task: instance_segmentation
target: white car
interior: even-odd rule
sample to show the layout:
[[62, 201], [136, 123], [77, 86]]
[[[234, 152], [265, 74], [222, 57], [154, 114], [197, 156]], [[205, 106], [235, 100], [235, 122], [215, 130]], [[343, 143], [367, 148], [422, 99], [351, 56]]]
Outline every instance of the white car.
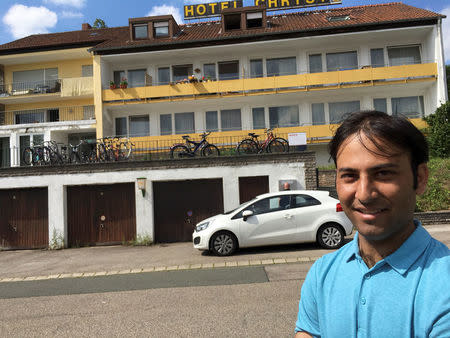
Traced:
[[334, 249], [339, 247], [344, 243], [344, 236], [352, 234], [353, 225], [344, 213], [338, 200], [329, 196], [329, 191], [320, 191], [294, 190], [263, 194], [231, 211], [211, 217], [197, 224], [193, 234], [193, 240], [194, 248], [201, 250], [209, 250], [220, 256], [232, 255], [238, 248], [307, 242], [317, 242], [321, 246], [328, 249]]

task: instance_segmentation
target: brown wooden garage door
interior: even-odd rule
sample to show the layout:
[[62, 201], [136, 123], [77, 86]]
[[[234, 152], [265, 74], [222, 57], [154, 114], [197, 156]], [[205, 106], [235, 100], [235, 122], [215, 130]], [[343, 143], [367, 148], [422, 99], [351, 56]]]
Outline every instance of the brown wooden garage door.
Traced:
[[47, 188], [34, 188], [30, 189], [20, 189], [0, 190], [0, 247], [7, 249], [23, 249], [42, 248], [48, 246], [48, 192]]
[[73, 186], [67, 188], [68, 237], [68, 242], [69, 246], [81, 246], [103, 244], [119, 244], [134, 239], [136, 235], [135, 187], [133, 182], [124, 184]]
[[207, 179], [203, 180], [174, 181], [170, 182], [153, 182], [155, 219], [155, 242], [173, 242], [192, 241], [193, 226], [200, 221], [209, 217], [223, 212], [223, 192], [222, 179]]
[[248, 201], [261, 194], [268, 193], [269, 191], [269, 176], [254, 176], [252, 177], [239, 177], [239, 188], [240, 202], [241, 204]]

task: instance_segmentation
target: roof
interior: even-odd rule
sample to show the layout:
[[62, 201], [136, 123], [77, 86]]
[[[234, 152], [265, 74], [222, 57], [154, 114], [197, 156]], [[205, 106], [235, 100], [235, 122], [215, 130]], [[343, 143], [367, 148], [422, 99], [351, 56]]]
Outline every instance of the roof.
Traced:
[[[216, 21], [179, 25], [180, 30], [174, 37], [132, 41], [130, 37], [129, 26], [58, 33], [33, 35], [0, 46], [0, 54], [8, 54], [12, 52], [26, 52], [30, 50], [66, 48], [75, 47], [82, 45], [91, 46], [91, 51], [101, 54], [138, 50], [150, 50], [168, 48], [176, 48], [182, 45], [196, 46], [206, 44], [244, 41], [273, 38], [282, 35], [296, 36], [294, 34], [312, 35], [323, 34], [324, 31], [335, 32], [361, 30], [362, 27], [406, 25], [433, 23], [446, 16], [430, 11], [396, 2], [391, 3], [317, 10], [311, 10], [280, 15], [267, 16], [268, 27], [223, 32], [220, 21]], [[348, 16], [349, 20], [339, 21], [328, 21], [330, 16]]]

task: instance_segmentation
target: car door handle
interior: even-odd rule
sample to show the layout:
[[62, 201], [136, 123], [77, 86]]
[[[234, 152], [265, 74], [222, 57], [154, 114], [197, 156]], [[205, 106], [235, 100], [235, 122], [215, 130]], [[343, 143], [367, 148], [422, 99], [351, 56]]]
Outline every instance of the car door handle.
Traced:
[[292, 215], [288, 214], [286, 214], [285, 213], [284, 218], [289, 219], [293, 218], [292, 217]]

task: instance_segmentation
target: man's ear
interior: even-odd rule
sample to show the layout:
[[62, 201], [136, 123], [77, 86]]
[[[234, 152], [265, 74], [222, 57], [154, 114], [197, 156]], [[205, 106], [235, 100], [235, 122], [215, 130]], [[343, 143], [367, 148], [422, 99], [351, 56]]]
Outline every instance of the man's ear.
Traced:
[[426, 163], [422, 163], [418, 165], [417, 170], [417, 186], [416, 191], [415, 189], [417, 195], [421, 195], [424, 193], [427, 186], [427, 183], [429, 175], [429, 171], [428, 167]]

